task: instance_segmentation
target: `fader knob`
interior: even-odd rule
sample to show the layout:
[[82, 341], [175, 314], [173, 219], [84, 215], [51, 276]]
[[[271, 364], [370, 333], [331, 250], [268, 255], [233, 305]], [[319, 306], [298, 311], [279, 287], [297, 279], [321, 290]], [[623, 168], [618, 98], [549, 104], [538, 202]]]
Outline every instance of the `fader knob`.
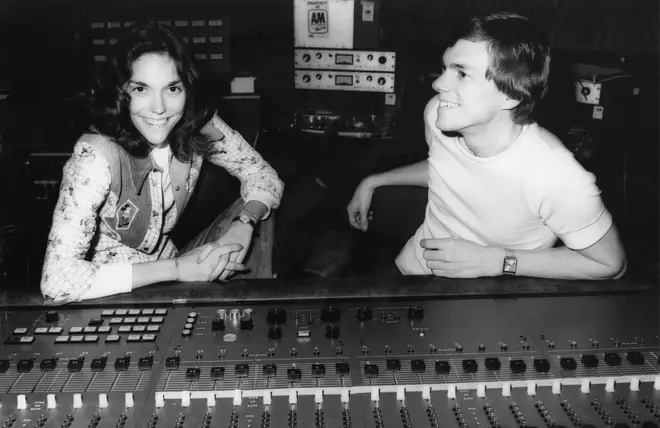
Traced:
[[280, 325], [274, 325], [269, 328], [268, 334], [268, 338], [271, 339], [280, 339], [282, 336], [282, 329]]
[[357, 309], [357, 316], [358, 320], [363, 321], [369, 321], [373, 319], [373, 313], [371, 308], [369, 307], [363, 307]]
[[269, 308], [266, 319], [267, 323], [272, 324], [270, 325], [277, 324], [284, 324], [286, 321], [286, 313], [284, 309], [278, 308]]
[[424, 318], [424, 310], [422, 307], [418, 306], [413, 306], [415, 307], [410, 307], [408, 310], [408, 318], [414, 320], [420, 320]]
[[339, 308], [334, 307], [330, 306], [331, 307], [323, 308], [322, 311], [321, 318], [323, 322], [338, 322], [341, 317], [341, 313]]

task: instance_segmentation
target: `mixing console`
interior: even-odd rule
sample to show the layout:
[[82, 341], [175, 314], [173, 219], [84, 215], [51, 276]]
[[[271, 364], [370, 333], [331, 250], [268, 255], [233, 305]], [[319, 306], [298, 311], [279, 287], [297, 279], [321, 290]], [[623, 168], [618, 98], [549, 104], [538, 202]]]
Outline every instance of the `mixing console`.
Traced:
[[270, 301], [245, 305], [211, 302], [202, 306], [167, 305], [163, 306], [102, 307], [10, 310], [4, 312], [0, 353], [0, 427], [278, 428], [291, 427], [329, 428], [514, 427], [657, 427], [660, 423], [660, 348], [657, 299], [645, 295], [607, 296], [540, 297], [519, 299], [410, 300], [308, 300], [275, 305]]

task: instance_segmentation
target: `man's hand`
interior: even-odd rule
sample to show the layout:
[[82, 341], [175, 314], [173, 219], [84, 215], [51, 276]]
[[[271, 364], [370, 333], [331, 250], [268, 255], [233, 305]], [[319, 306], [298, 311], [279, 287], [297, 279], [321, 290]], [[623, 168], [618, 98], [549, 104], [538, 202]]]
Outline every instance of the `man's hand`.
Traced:
[[235, 264], [242, 264], [243, 261], [250, 247], [252, 240], [253, 229], [251, 225], [238, 222], [234, 222], [224, 234], [214, 242], [209, 243], [202, 247], [202, 251], [198, 254], [198, 263], [202, 263], [213, 251], [220, 247], [232, 244], [240, 244], [241, 250], [229, 253], [228, 263], [219, 263], [215, 272], [215, 278], [223, 280], [237, 271], [230, 268]]
[[441, 239], [424, 239], [419, 243], [424, 249], [423, 256], [434, 275], [455, 278], [474, 278], [486, 276], [496, 276], [501, 274], [505, 252], [504, 248], [486, 247], [470, 241], [454, 238], [445, 238]]

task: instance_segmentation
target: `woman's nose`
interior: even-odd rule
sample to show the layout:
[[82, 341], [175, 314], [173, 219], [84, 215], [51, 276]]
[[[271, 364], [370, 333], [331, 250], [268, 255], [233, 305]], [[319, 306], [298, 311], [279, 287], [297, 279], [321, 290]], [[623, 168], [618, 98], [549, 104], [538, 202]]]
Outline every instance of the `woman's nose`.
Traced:
[[151, 101], [150, 106], [150, 111], [156, 114], [163, 114], [166, 110], [166, 109], [163, 97], [159, 95], [154, 95], [154, 96]]

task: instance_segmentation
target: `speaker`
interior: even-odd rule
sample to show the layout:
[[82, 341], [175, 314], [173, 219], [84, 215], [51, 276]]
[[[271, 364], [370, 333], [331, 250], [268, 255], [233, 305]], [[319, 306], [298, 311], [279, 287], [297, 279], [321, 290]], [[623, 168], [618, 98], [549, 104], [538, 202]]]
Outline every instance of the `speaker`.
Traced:
[[218, 107], [218, 113], [223, 120], [230, 126], [238, 132], [253, 146], [261, 127], [261, 99], [260, 95], [252, 94], [234, 94], [221, 97]]

